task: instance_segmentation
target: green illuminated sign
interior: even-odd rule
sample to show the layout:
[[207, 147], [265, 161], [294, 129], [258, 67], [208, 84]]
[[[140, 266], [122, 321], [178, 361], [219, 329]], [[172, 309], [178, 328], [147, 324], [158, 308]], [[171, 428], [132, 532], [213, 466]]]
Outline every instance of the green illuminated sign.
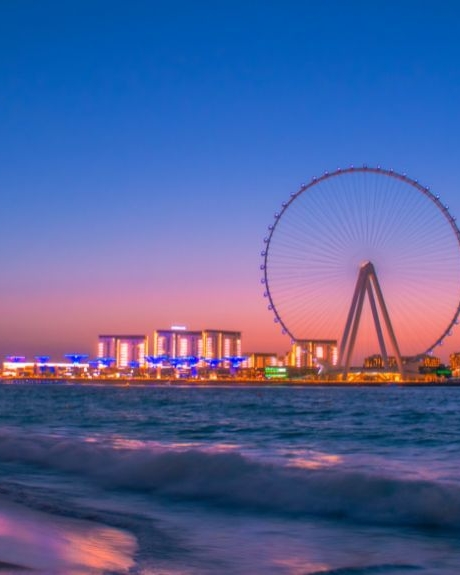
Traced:
[[265, 377], [269, 379], [272, 378], [283, 379], [287, 378], [288, 375], [286, 367], [271, 366], [267, 366], [266, 368], [265, 366]]
[[446, 376], [450, 377], [452, 375], [452, 371], [450, 369], [446, 368], [436, 369], [436, 374], [442, 376]]

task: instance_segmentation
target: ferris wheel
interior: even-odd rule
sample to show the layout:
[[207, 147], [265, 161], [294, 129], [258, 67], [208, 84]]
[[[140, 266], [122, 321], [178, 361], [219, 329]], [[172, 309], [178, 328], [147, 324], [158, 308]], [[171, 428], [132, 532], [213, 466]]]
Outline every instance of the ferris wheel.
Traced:
[[313, 179], [291, 195], [275, 216], [268, 233], [262, 255], [264, 293], [275, 320], [293, 340], [334, 340], [339, 342], [339, 356], [348, 353], [347, 362], [359, 360], [391, 344], [398, 355], [414, 357], [433, 352], [451, 334], [460, 314], [460, 233], [454, 218], [439, 197], [413, 179], [390, 170], [362, 166], [336, 170]]

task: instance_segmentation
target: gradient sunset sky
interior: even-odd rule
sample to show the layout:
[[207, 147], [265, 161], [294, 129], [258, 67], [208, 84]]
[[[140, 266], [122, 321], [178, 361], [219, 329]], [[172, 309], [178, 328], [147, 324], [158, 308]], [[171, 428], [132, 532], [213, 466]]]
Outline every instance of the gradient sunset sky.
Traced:
[[[180, 322], [192, 329], [221, 328], [243, 331], [243, 351], [286, 351], [291, 343], [272, 320], [260, 281], [262, 240], [280, 204], [315, 174], [352, 164], [382, 165], [408, 174], [438, 193], [454, 215], [460, 216], [460, 4], [452, 1], [235, 0], [229, 1], [4, 0], [0, 7], [0, 265], [0, 356], [49, 354], [57, 360], [66, 352], [95, 353], [98, 333], [148, 333]], [[447, 342], [444, 351], [460, 350], [460, 329]]]

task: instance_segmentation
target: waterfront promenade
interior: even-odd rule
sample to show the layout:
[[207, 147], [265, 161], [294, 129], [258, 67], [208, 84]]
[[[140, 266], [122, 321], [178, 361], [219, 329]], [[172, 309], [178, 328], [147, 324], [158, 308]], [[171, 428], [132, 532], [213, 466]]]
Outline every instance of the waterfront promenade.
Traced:
[[94, 385], [101, 386], [132, 386], [204, 387], [258, 387], [284, 387], [288, 386], [303, 387], [383, 387], [388, 386], [411, 387], [455, 387], [460, 386], [460, 379], [455, 378], [434, 380], [412, 379], [401, 381], [382, 381], [363, 379], [364, 380], [343, 381], [336, 379], [246, 379], [240, 378], [210, 379], [189, 379], [185, 378], [171, 379], [143, 378], [82, 378], [74, 377], [60, 378], [38, 377], [0, 377], [0, 384], [25, 385], [79, 385], [90, 386]]

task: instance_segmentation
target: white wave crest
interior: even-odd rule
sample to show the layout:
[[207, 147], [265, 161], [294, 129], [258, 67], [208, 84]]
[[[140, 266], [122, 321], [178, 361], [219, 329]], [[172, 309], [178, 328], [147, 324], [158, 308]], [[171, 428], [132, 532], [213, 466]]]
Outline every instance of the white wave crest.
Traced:
[[118, 449], [92, 442], [44, 436], [28, 437], [12, 432], [1, 432], [0, 437], [0, 462], [10, 461], [79, 474], [107, 489], [142, 490], [162, 497], [186, 499], [222, 507], [231, 507], [237, 510], [303, 516], [314, 515], [374, 524], [408, 525], [426, 528], [460, 529], [460, 486], [433, 481], [409, 480], [334, 469], [325, 470], [297, 469], [255, 461], [235, 452], [214, 453], [195, 449], [186, 450]]

